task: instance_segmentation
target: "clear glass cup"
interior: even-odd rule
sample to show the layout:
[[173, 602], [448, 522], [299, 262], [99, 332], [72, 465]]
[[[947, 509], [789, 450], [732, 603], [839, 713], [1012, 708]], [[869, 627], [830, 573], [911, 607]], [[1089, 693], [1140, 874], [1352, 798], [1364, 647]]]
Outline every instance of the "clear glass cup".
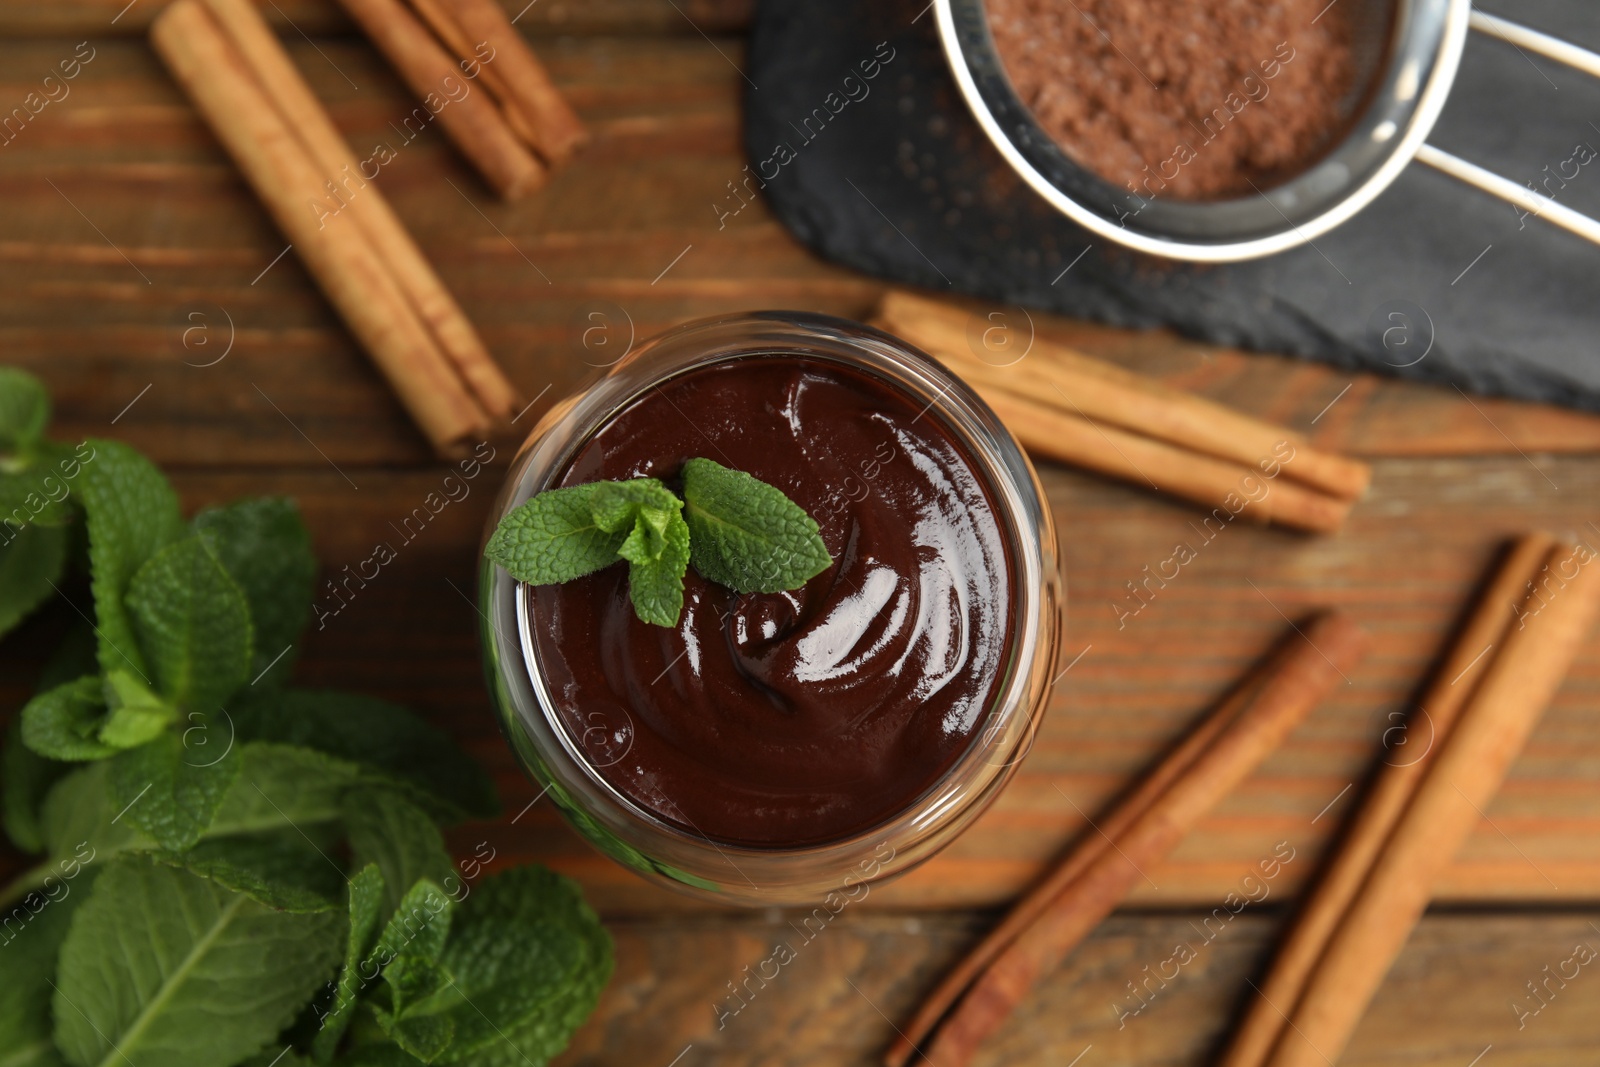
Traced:
[[669, 824], [620, 793], [595, 771], [624, 757], [631, 741], [631, 722], [598, 721], [577, 737], [562, 723], [544, 683], [526, 602], [527, 588], [486, 559], [480, 562], [479, 588], [486, 673], [497, 715], [519, 761], [576, 829], [602, 852], [653, 881], [723, 903], [757, 905], [816, 903], [835, 892], [856, 900], [859, 887], [904, 873], [946, 847], [994, 800], [1027, 752], [1044, 710], [1056, 660], [1063, 597], [1052, 521], [1043, 491], [1025, 454], [991, 411], [956, 376], [905, 342], [858, 323], [799, 312], [762, 312], [703, 319], [677, 327], [629, 352], [595, 385], [553, 407], [534, 427], [512, 464], [487, 526], [490, 532], [508, 512], [555, 483], [587, 439], [643, 393], [669, 378], [730, 358], [772, 353], [834, 361], [887, 382], [926, 408], [960, 444], [987, 485], [1010, 556], [1014, 623], [995, 695], [973, 740], [945, 773], [900, 813], [853, 837], [799, 848], [756, 848], [715, 841]]

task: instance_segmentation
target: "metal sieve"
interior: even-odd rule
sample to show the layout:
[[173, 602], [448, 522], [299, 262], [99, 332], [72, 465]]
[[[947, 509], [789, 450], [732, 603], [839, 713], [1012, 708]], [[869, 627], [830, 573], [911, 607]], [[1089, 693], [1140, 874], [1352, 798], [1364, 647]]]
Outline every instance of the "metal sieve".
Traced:
[[1600, 77], [1600, 56], [1526, 27], [1471, 9], [1470, 0], [1345, 0], [1354, 34], [1357, 91], [1344, 102], [1349, 132], [1305, 171], [1246, 198], [1199, 202], [1142, 197], [1101, 178], [1075, 161], [1040, 127], [1009, 81], [991, 35], [983, 0], [935, 0], [939, 32], [953, 75], [974, 117], [1017, 174], [1064, 215], [1101, 237], [1150, 254], [1188, 261], [1225, 262], [1256, 258], [1304, 245], [1353, 216], [1381, 193], [1414, 159], [1600, 244], [1600, 222], [1425, 142], [1453, 85], [1470, 28]]

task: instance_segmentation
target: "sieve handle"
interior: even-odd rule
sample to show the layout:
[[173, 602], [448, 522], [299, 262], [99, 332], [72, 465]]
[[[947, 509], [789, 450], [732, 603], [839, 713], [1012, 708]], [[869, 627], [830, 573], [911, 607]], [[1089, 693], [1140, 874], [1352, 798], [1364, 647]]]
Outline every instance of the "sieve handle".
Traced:
[[[1535, 217], [1541, 218], [1600, 245], [1600, 222], [1501, 176], [1428, 144], [1423, 144], [1414, 159], [1518, 207]], [[1600, 78], [1600, 55], [1570, 43], [1485, 12], [1472, 11], [1469, 18], [1469, 28], [1519, 47], [1531, 51]]]
[[1484, 12], [1473, 10], [1469, 16], [1469, 28], [1572, 67], [1595, 77], [1600, 77], [1600, 55], [1586, 49], [1519, 24]]
[[1528, 188], [1429, 144], [1422, 144], [1415, 155], [1416, 160], [1518, 207], [1535, 217], [1544, 219], [1600, 246], [1600, 221], [1558, 203], [1553, 198], [1537, 194]]

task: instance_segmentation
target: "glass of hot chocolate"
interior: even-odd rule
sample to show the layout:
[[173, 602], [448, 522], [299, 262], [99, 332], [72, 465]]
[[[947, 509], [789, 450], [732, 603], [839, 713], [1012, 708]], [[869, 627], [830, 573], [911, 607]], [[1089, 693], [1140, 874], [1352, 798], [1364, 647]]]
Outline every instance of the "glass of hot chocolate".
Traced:
[[677, 328], [631, 352], [594, 386], [553, 408], [533, 430], [511, 467], [489, 528], [542, 492], [599, 482], [650, 478], [678, 487], [688, 461], [705, 459], [774, 487], [810, 516], [827, 554], [821, 572], [786, 591], [739, 593], [688, 569], [672, 626], [645, 620], [630, 599], [628, 566], [605, 567], [561, 584], [527, 585], [485, 557], [480, 576], [487, 672], [498, 715], [519, 761], [574, 826], [602, 852], [653, 880], [726, 902], [767, 904], [811, 902], [904, 872], [948, 845], [994, 799], [1030, 746], [1049, 692], [1062, 598], [1051, 515], [1030, 462], [990, 411], [952, 374], [903, 342], [859, 324], [801, 313], [759, 313], [703, 320]]

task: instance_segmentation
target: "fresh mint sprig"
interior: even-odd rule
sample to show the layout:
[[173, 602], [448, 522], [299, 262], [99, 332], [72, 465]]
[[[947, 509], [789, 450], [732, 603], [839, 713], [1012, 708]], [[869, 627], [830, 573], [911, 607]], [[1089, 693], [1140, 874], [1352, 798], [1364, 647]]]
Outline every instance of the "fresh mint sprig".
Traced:
[[[402, 708], [369, 697], [289, 686], [294, 649], [310, 617], [317, 564], [301, 514], [288, 499], [257, 499], [205, 510], [186, 523], [166, 477], [138, 452], [113, 441], [87, 440], [75, 449], [47, 440], [48, 395], [32, 375], [0, 367], [0, 636], [49, 600], [62, 583], [87, 578], [93, 612], [46, 663], [35, 695], [10, 725], [0, 759], [0, 805], [5, 833], [37, 862], [0, 891], [0, 1064], [138, 1064], [142, 1067], [415, 1067], [422, 1064], [543, 1066], [591, 1011], [611, 970], [611, 942], [571, 881], [535, 865], [486, 871], [495, 856], [487, 842], [458, 864], [446, 849], [439, 825], [496, 812], [493, 782], [449, 737]], [[680, 508], [669, 491], [604, 494], [606, 563], [625, 549], [644, 561], [663, 556]]]
[[776, 487], [705, 458], [693, 458], [683, 465], [681, 499], [659, 480], [650, 478], [590, 483], [542, 492], [506, 515], [487, 544], [484, 554], [518, 580], [533, 585], [561, 584], [623, 560], [629, 564], [630, 594], [637, 616], [648, 624], [675, 626], [683, 608], [683, 577], [690, 563], [705, 578], [741, 593], [771, 593], [798, 588], [833, 564], [814, 520]]

